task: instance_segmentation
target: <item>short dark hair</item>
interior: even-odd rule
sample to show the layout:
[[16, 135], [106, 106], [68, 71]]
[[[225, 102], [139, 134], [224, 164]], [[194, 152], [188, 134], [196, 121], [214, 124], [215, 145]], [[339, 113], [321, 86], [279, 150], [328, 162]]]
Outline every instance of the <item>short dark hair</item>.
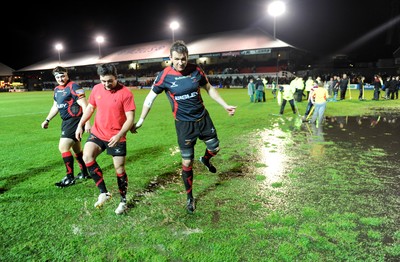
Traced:
[[116, 77], [117, 79], [117, 71], [116, 67], [112, 64], [101, 64], [103, 65], [99, 65], [97, 69], [97, 73], [99, 76], [112, 75]]
[[178, 53], [183, 54], [181, 53], [188, 55], [188, 49], [184, 41], [180, 40], [178, 40], [172, 43], [170, 50], [170, 54], [172, 57], [172, 52], [174, 51]]
[[68, 70], [66, 68], [59, 66], [57, 66], [57, 67], [53, 69], [52, 73], [54, 76], [58, 74], [63, 74], [68, 73]]

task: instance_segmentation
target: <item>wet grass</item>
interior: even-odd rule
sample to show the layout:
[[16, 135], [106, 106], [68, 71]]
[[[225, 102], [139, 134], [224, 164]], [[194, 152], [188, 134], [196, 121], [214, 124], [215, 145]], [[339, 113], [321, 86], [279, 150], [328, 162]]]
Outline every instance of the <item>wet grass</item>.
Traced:
[[[128, 136], [127, 168], [129, 179], [128, 200], [131, 208], [127, 214], [116, 216], [114, 212], [119, 200], [111, 159], [103, 154], [98, 160], [105, 174], [105, 180], [114, 197], [100, 210], [93, 208], [99, 192], [92, 181], [81, 181], [75, 186], [61, 190], [53, 186], [65, 173], [57, 148], [60, 121], [54, 118], [48, 131], [39, 128], [52, 103], [51, 92], [37, 92], [25, 94], [0, 94], [0, 107], [5, 110], [0, 118], [2, 130], [1, 141], [4, 150], [0, 151], [0, 182], [1, 248], [0, 261], [398, 261], [400, 257], [399, 204], [399, 166], [395, 156], [384, 147], [347, 139], [321, 141], [287, 109], [283, 117], [275, 116], [279, 109], [274, 101], [250, 105], [246, 90], [221, 90], [221, 95], [232, 104], [239, 105], [235, 117], [228, 117], [221, 107], [205, 96], [205, 102], [216, 125], [222, 149], [213, 162], [218, 168], [217, 174], [208, 173], [197, 161], [194, 167], [194, 193], [197, 200], [197, 210], [193, 215], [185, 212], [185, 194], [179, 174], [180, 156], [176, 149], [175, 132], [168, 102], [163, 96], [157, 99], [148, 118], [137, 134]], [[398, 101], [360, 101], [352, 99], [328, 104], [327, 116], [339, 116], [372, 114], [398, 108]], [[139, 111], [148, 90], [133, 90]], [[206, 149], [200, 141], [196, 147], [196, 158]], [[304, 113], [305, 103], [298, 103], [299, 111]]]

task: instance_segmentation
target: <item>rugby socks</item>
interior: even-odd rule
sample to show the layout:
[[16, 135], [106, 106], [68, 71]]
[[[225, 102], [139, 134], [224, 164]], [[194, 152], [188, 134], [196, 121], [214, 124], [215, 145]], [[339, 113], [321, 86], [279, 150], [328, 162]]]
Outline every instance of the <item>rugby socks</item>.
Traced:
[[96, 161], [92, 161], [94, 162], [87, 163], [86, 166], [97, 187], [99, 188], [101, 194], [102, 193], [106, 193], [108, 192], [103, 178], [103, 174], [101, 169], [99, 165], [98, 165]]
[[182, 172], [181, 176], [186, 190], [187, 196], [188, 199], [193, 198], [192, 192], [193, 176], [193, 172], [192, 167], [186, 167], [182, 165]]
[[88, 176], [88, 171], [86, 166], [83, 160], [83, 153], [82, 151], [79, 153], [75, 154], [75, 158], [77, 161], [79, 165], [81, 171], [84, 176]]
[[126, 197], [128, 185], [128, 178], [126, 172], [125, 172], [121, 174], [116, 174], [117, 176], [117, 182], [119, 190], [119, 192], [121, 196], [121, 202], [125, 202], [126, 204]]
[[215, 157], [216, 153], [213, 154], [212, 152], [207, 149], [206, 149], [203, 157], [207, 160], [210, 160], [214, 155]]
[[74, 177], [74, 167], [73, 162], [74, 160], [72, 155], [70, 151], [68, 151], [63, 153], [62, 152], [62, 156], [66, 169], [66, 174], [68, 178], [73, 179]]

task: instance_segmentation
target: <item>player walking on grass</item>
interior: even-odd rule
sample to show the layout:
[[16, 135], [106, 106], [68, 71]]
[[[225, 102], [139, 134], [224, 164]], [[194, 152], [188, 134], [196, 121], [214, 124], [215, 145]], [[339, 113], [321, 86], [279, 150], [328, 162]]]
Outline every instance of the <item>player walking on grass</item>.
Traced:
[[[67, 69], [63, 67], [58, 66], [52, 72], [58, 84], [54, 89], [53, 104], [45, 120], [41, 123], [42, 128], [47, 129], [51, 120], [59, 113], [62, 120], [61, 131], [61, 136], [59, 142], [59, 150], [62, 156], [66, 169], [66, 176], [59, 182], [55, 183], [56, 186], [61, 187], [67, 187], [75, 184], [75, 179], [85, 179], [90, 177], [82, 157], [83, 156], [81, 142], [75, 138], [75, 131], [81, 118], [83, 112], [87, 106], [87, 102], [84, 89], [82, 88], [76, 83], [70, 80]], [[72, 148], [81, 171], [75, 178], [74, 174], [74, 156], [72, 155], [71, 148]], [[89, 134], [91, 126], [89, 121], [85, 125], [85, 131]]]
[[142, 126], [143, 122], [148, 114], [154, 101], [159, 94], [165, 92], [170, 102], [172, 109], [178, 141], [182, 159], [182, 169], [181, 174], [187, 195], [187, 209], [191, 214], [195, 209], [195, 201], [192, 190], [193, 178], [193, 171], [194, 149], [197, 139], [204, 141], [206, 148], [204, 155], [199, 159], [201, 163], [205, 165], [210, 172], [216, 173], [216, 169], [209, 160], [219, 152], [219, 141], [215, 127], [207, 110], [204, 105], [200, 90], [203, 89], [233, 117], [236, 107], [227, 104], [219, 94], [216, 89], [212, 87], [203, 71], [198, 65], [194, 64], [188, 63], [188, 49], [183, 41], [179, 40], [173, 43], [170, 49], [170, 58], [172, 65], [166, 68], [159, 73], [152, 86], [150, 91], [145, 99], [139, 121], [135, 125], [130, 131], [135, 134], [137, 129]]
[[100, 77], [101, 83], [94, 86], [89, 99], [89, 103], [76, 130], [76, 137], [79, 141], [82, 138], [83, 126], [97, 110], [91, 132], [85, 144], [83, 157], [89, 172], [100, 192], [98, 200], [94, 205], [97, 208], [102, 207], [105, 202], [111, 198], [111, 193], [108, 192], [103, 176], [103, 172], [96, 159], [102, 152], [106, 150], [107, 154], [112, 156], [114, 168], [116, 173], [118, 187], [120, 195], [120, 203], [115, 212], [117, 215], [124, 213], [127, 209], [127, 201], [126, 197], [128, 185], [128, 177], [126, 173], [125, 166], [126, 153], [127, 149], [126, 144], [126, 134], [132, 127], [134, 123], [134, 114], [136, 108], [132, 92], [126, 87], [117, 81], [117, 71], [114, 65], [108, 64], [103, 64], [98, 67], [97, 72]]

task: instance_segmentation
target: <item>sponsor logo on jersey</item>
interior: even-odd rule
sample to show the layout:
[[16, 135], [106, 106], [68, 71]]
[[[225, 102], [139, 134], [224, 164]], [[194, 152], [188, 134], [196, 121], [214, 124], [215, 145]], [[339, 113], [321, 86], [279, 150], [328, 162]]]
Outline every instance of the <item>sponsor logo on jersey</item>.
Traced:
[[192, 98], [197, 96], [198, 94], [197, 92], [193, 92], [189, 94], [185, 94], [180, 96], [175, 96], [175, 100], [177, 101], [180, 100], [184, 100]]

